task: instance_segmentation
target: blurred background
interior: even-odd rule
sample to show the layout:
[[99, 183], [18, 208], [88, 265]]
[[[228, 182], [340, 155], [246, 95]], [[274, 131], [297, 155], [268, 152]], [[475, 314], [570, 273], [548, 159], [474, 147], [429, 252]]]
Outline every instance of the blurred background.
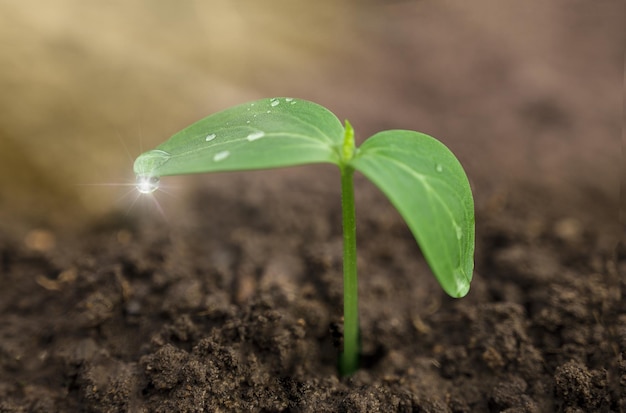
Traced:
[[[509, 2], [490, 0], [301, 1], [297, 0], [125, 1], [90, 2], [65, 0], [19, 2], [0, 0], [0, 221], [4, 225], [75, 226], [115, 209], [126, 210], [136, 195], [123, 196], [131, 188], [83, 185], [132, 182], [132, 159], [194, 121], [229, 106], [264, 97], [290, 96], [317, 101], [354, 125], [361, 140], [382, 129], [415, 129], [439, 138], [459, 156], [470, 177], [479, 207], [533, 187], [546, 196], [537, 208], [550, 204], [575, 212], [617, 217], [620, 182], [624, 45], [623, 2], [573, 0]], [[178, 180], [176, 185], [186, 186], [231, 179], [229, 174]], [[282, 174], [267, 175], [280, 181]], [[328, 186], [339, 182], [329, 178]]]

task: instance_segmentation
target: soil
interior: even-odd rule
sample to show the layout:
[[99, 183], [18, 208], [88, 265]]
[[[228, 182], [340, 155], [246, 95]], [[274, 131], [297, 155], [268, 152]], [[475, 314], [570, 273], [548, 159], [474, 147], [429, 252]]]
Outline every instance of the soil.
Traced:
[[[470, 295], [458, 300], [447, 298], [433, 279], [407, 227], [383, 196], [361, 178], [357, 182], [362, 358], [362, 369], [350, 377], [338, 378], [336, 366], [342, 331], [341, 228], [338, 197], [336, 173], [324, 167], [230, 176], [229, 185], [215, 185], [198, 193], [174, 226], [155, 216], [127, 216], [115, 213], [92, 224], [81, 234], [69, 235], [43, 229], [31, 231], [23, 240], [4, 234], [0, 239], [0, 412], [117, 412], [284, 411], [307, 412], [606, 412], [626, 409], [626, 309], [622, 297], [625, 290], [626, 248], [616, 246], [601, 225], [590, 225], [575, 217], [533, 213], [528, 203], [542, 198], [540, 192], [526, 191], [523, 203], [501, 193], [478, 208], [476, 271]], [[319, 178], [304, 187], [301, 179], [314, 173]]]

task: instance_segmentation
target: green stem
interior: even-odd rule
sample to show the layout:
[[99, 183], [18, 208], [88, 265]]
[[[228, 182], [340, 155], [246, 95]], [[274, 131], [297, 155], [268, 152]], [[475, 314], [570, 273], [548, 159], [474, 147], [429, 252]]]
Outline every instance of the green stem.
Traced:
[[358, 309], [358, 289], [356, 259], [356, 228], [353, 179], [353, 169], [344, 164], [341, 168], [342, 196], [343, 240], [344, 244], [343, 248], [344, 308], [343, 351], [340, 356], [339, 363], [339, 371], [342, 376], [350, 375], [358, 369], [359, 359], [359, 332]]

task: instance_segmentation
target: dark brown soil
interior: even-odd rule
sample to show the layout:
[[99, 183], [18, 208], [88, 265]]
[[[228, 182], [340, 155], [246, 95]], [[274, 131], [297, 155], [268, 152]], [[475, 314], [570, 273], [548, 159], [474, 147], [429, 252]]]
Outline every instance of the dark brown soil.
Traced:
[[[157, 217], [129, 217], [113, 214], [74, 236], [43, 230], [31, 231], [23, 241], [3, 234], [0, 240], [0, 412], [115, 412], [284, 411], [307, 412], [615, 412], [626, 409], [626, 309], [624, 303], [626, 255], [601, 228], [574, 217], [532, 213], [529, 202], [542, 194], [524, 193], [526, 203], [514, 202], [502, 193], [477, 210], [477, 250], [475, 279], [468, 297], [456, 301], [445, 296], [432, 277], [408, 229], [386, 200], [361, 178], [357, 182], [359, 256], [363, 368], [352, 377], [338, 378], [336, 366], [342, 326], [341, 234], [336, 172], [320, 166], [288, 173], [269, 172], [229, 177], [238, 186], [216, 185], [198, 195], [187, 208], [188, 214], [168, 225]], [[301, 178], [314, 175], [319, 179], [308, 183]]]

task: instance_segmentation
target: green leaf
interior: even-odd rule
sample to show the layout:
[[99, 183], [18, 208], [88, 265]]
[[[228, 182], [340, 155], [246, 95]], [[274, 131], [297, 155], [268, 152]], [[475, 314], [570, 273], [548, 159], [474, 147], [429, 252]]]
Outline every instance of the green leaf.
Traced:
[[225, 171], [263, 169], [326, 162], [338, 164], [344, 131], [342, 124], [332, 112], [317, 104], [307, 101], [289, 98], [271, 98], [236, 106], [209, 116], [180, 131], [158, 147], [139, 156], [133, 165], [137, 176], [160, 176]]
[[417, 240], [426, 259], [443, 289], [452, 297], [462, 297], [468, 293], [473, 270], [474, 235], [474, 207], [470, 185], [463, 169], [459, 162], [446, 146], [430, 136], [413, 131], [391, 130], [378, 133], [366, 140], [350, 163], [352, 167], [364, 174], [387, 196], [403, 217]]

